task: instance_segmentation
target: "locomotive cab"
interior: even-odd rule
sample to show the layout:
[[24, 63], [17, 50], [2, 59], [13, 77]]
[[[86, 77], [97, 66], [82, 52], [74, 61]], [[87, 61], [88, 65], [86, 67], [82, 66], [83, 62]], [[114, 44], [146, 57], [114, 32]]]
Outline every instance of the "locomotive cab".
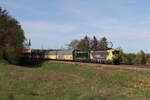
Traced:
[[107, 60], [114, 64], [118, 64], [116, 65], [120, 64], [121, 59], [120, 50], [116, 49], [111, 49], [113, 50], [108, 50], [109, 54], [107, 58]]

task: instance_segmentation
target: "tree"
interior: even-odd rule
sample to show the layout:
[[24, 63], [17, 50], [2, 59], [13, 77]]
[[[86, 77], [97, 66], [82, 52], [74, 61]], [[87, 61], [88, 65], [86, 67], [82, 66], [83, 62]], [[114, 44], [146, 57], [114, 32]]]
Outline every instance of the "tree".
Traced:
[[23, 43], [25, 39], [24, 32], [21, 27], [20, 23], [10, 16], [9, 16], [7, 11], [2, 9], [1, 7], [0, 9], [0, 56], [1, 56], [0, 58], [2, 58], [6, 60], [11, 63], [17, 63], [19, 56], [19, 54], [21, 50], [23, 47]]
[[83, 40], [82, 38], [78, 44], [77, 49], [81, 50], [86, 51], [90, 50], [90, 38], [87, 36], [85, 36]]
[[67, 46], [68, 46], [68, 49], [76, 49], [85, 51], [90, 50], [103, 50], [108, 48], [108, 45], [107, 38], [105, 37], [102, 38], [98, 41], [96, 37], [94, 36], [93, 35], [93, 39], [91, 39], [87, 36], [86, 35], [83, 39], [79, 40], [74, 40], [70, 42]]
[[91, 50], [98, 50], [98, 41], [96, 37], [94, 36], [93, 35], [93, 40], [91, 40]]
[[141, 50], [141, 51], [137, 53], [135, 58], [134, 61], [135, 64], [146, 64], [146, 56], [143, 50]]
[[78, 49], [77, 47], [79, 43], [79, 40], [75, 40], [71, 41], [67, 46], [68, 46], [68, 49], [73, 49], [71, 50]]
[[123, 64], [134, 64], [134, 59], [136, 55], [133, 53], [121, 53], [122, 61]]
[[121, 52], [122, 59], [122, 63], [127, 64], [146, 64], [146, 56], [144, 52], [144, 51], [141, 50], [141, 51], [136, 54], [134, 53], [127, 53]]
[[98, 49], [100, 50], [107, 49], [108, 48], [108, 44], [107, 39], [106, 37], [102, 37], [99, 42], [98, 45]]

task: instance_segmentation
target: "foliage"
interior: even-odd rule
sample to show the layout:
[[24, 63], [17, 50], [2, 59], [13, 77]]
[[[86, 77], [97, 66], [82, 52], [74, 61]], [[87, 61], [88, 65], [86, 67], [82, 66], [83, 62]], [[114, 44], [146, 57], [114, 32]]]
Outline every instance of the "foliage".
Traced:
[[68, 47], [68, 49], [73, 49], [71, 50], [77, 49], [77, 47], [79, 43], [79, 41], [77, 40], [73, 40], [67, 45]]
[[19, 53], [23, 47], [23, 43], [25, 39], [24, 33], [21, 27], [20, 23], [10, 16], [7, 11], [2, 9], [1, 7], [0, 9], [0, 58], [2, 58], [6, 60], [10, 63], [17, 63], [18, 60], [17, 60], [19, 56]]
[[108, 48], [108, 42], [106, 37], [102, 37], [100, 40], [96, 40], [98, 39], [94, 36], [93, 35], [93, 39], [91, 39], [87, 36], [83, 37], [85, 38], [79, 40], [75, 40], [71, 41], [68, 45], [68, 49], [76, 49], [85, 51], [90, 50], [103, 50]]
[[88, 36], [85, 36], [83, 39], [82, 38], [78, 44], [77, 48], [80, 50], [81, 50], [85, 51], [90, 50], [90, 40]]
[[144, 51], [141, 50], [141, 51], [137, 53], [135, 58], [134, 61], [135, 64], [146, 64], [146, 56], [144, 52]]
[[96, 37], [94, 36], [93, 35], [93, 40], [91, 40], [91, 49], [94, 50], [98, 50], [98, 41]]
[[122, 56], [122, 63], [125, 64], [134, 64], [134, 60], [136, 55], [132, 53], [126, 54], [128, 53], [123, 53]]
[[141, 50], [141, 51], [136, 54], [134, 53], [124, 53], [122, 50], [121, 54], [122, 58], [122, 63], [127, 64], [146, 64], [146, 56], [144, 52], [144, 51]]
[[108, 48], [108, 44], [107, 39], [106, 37], [102, 37], [99, 42], [98, 47], [98, 49], [107, 49]]

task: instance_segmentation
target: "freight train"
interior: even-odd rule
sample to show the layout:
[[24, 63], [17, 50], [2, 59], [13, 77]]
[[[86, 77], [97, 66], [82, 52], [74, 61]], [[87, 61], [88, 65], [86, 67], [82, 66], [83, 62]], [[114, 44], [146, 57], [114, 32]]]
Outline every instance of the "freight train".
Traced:
[[118, 64], [116, 65], [120, 64], [121, 60], [121, 56], [120, 51], [119, 49], [109, 49], [107, 50], [102, 50], [94, 51], [88, 50], [90, 51], [73, 50], [49, 50], [45, 52], [45, 59], [54, 60], [72, 61], [90, 62], [97, 63], [112, 64]]

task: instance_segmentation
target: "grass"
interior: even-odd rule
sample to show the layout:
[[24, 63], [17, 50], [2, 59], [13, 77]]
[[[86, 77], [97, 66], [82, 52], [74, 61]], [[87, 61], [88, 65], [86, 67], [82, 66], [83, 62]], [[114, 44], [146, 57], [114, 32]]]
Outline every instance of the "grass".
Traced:
[[42, 67], [33, 68], [16, 66], [4, 64], [0, 64], [0, 100], [149, 100], [150, 98], [150, 73], [146, 72], [140, 72], [116, 69], [104, 68], [98, 68], [100, 69], [89, 67], [84, 65], [72, 64], [67, 64], [52, 62], [48, 62], [44, 64], [43, 63]]

